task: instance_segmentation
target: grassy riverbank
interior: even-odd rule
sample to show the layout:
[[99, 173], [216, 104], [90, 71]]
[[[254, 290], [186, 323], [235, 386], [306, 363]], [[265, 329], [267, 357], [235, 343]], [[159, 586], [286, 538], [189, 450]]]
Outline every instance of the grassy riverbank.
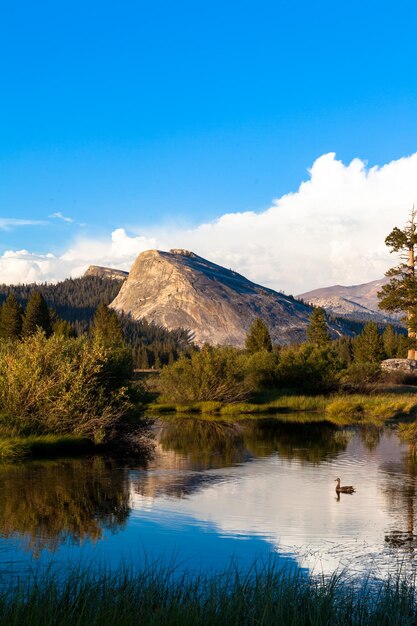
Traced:
[[48, 458], [68, 455], [72, 456], [89, 452], [93, 449], [94, 445], [91, 440], [85, 437], [70, 435], [44, 435], [40, 436], [18, 437], [0, 437], [0, 462], [13, 462], [20, 461], [27, 458]]
[[234, 570], [211, 578], [174, 577], [167, 571], [152, 568], [144, 573], [135, 575], [126, 570], [115, 574], [78, 571], [62, 582], [50, 574], [43, 578], [38, 575], [30, 584], [17, 581], [8, 585], [2, 580], [0, 591], [0, 623], [5, 626], [56, 626], [107, 626], [154, 625], [197, 626], [260, 625], [347, 626], [409, 626], [417, 624], [416, 585], [414, 579], [407, 581], [398, 576], [379, 583], [351, 581], [334, 574], [330, 579], [314, 578], [298, 573], [282, 573], [269, 568], [243, 576]]
[[378, 393], [373, 395], [367, 394], [341, 394], [329, 396], [299, 396], [291, 395], [283, 396], [268, 402], [242, 403], [199, 402], [185, 404], [153, 403], [147, 408], [151, 413], [176, 414], [189, 414], [227, 416], [259, 416], [290, 412], [320, 412], [327, 418], [340, 421], [347, 420], [382, 420], [392, 418], [409, 416], [413, 417], [417, 416], [417, 394]]

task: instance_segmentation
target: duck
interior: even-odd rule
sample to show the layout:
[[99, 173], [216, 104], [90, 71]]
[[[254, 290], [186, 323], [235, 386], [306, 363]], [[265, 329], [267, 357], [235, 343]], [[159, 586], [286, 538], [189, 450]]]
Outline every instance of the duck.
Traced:
[[352, 494], [356, 491], [354, 487], [352, 486], [341, 486], [340, 483], [340, 478], [336, 478], [335, 481], [336, 483], [337, 481], [336, 489], [336, 493], [343, 493]]

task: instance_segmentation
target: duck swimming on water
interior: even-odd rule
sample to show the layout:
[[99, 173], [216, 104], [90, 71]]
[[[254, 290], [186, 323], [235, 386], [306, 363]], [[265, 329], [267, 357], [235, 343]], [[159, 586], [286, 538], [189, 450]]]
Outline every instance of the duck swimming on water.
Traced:
[[336, 489], [335, 489], [337, 494], [342, 493], [352, 494], [356, 491], [354, 487], [352, 486], [341, 486], [340, 483], [340, 478], [336, 478], [334, 482], [337, 482]]

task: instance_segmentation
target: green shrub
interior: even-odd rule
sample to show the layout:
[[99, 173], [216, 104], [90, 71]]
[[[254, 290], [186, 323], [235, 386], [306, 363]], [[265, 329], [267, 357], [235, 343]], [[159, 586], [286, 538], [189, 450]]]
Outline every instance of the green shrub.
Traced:
[[322, 347], [318, 347], [311, 344], [302, 344], [301, 346], [283, 349], [280, 354], [280, 358], [277, 369], [277, 382], [282, 387], [293, 388], [311, 392], [315, 392], [329, 391], [337, 388], [342, 365], [336, 351], [331, 345]]
[[378, 382], [381, 377], [381, 371], [379, 363], [367, 362], [354, 362], [344, 371], [341, 377], [341, 384], [346, 388], [355, 389], [359, 391], [364, 390], [369, 385]]
[[126, 387], [121, 386], [121, 381], [109, 383], [103, 373], [111, 371], [110, 364], [116, 368], [119, 361], [111, 349], [105, 347], [98, 341], [91, 341], [84, 337], [75, 339], [53, 334], [49, 339], [40, 331], [20, 341], [5, 342], [0, 347], [0, 411], [6, 415], [2, 425], [8, 427], [13, 435], [60, 433], [86, 435], [99, 442], [109, 434], [130, 405]]
[[267, 350], [263, 350], [254, 353], [244, 359], [245, 380], [248, 387], [253, 391], [269, 387], [277, 383], [277, 369], [279, 361], [279, 354]]
[[164, 367], [161, 373], [159, 381], [159, 388], [163, 401], [181, 403], [205, 401], [236, 402], [244, 399], [249, 395], [249, 390], [245, 380], [245, 372], [239, 352], [235, 348], [225, 347], [215, 348], [208, 346], [204, 346], [201, 351], [193, 353], [190, 358], [182, 356], [175, 364]]

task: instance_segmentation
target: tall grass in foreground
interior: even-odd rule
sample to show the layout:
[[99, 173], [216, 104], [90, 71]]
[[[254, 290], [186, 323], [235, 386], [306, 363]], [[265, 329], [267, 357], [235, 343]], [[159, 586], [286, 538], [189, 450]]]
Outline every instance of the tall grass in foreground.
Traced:
[[327, 579], [309, 577], [302, 573], [281, 572], [270, 567], [242, 575], [233, 569], [211, 578], [192, 578], [186, 575], [180, 578], [167, 570], [152, 568], [136, 575], [126, 569], [114, 574], [108, 572], [76, 571], [63, 581], [51, 574], [14, 585], [0, 581], [0, 623], [4, 626], [82, 626], [174, 625], [179, 626], [257, 626], [261, 625], [304, 626], [409, 626], [417, 624], [416, 586], [414, 579], [407, 581], [399, 575], [380, 582], [368, 580], [360, 583], [335, 574]]

